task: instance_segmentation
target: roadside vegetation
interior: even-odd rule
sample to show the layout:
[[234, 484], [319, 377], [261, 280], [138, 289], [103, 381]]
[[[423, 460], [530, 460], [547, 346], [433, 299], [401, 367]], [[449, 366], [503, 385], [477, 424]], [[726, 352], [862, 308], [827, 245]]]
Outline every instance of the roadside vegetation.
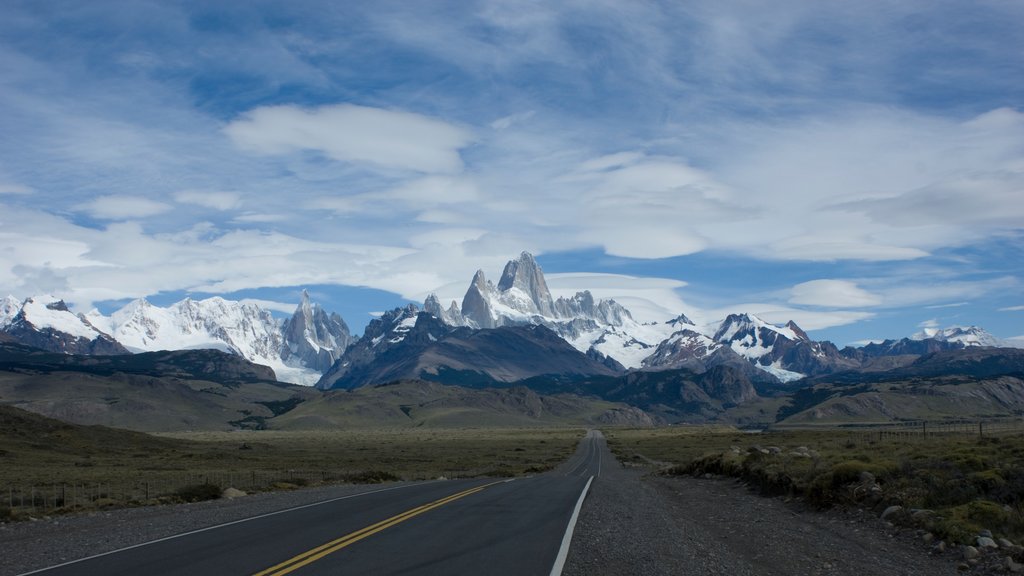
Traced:
[[584, 433], [582, 429], [400, 429], [291, 432], [257, 431], [186, 433], [152, 435], [100, 427], [75, 426], [0, 406], [0, 496], [0, 521], [102, 508], [205, 500], [218, 497], [229, 487], [245, 492], [289, 489], [330, 483], [371, 483], [444, 477], [512, 476], [542, 472], [567, 459]]
[[871, 509], [894, 523], [927, 531], [940, 541], [972, 545], [983, 530], [1018, 543], [1024, 541], [1024, 434], [983, 436], [965, 434], [890, 438], [872, 432], [832, 430], [801, 430], [748, 434], [724, 428], [666, 428], [644, 430], [614, 430], [606, 432], [611, 448], [622, 462], [655, 467], [668, 475], [723, 476], [739, 478], [768, 495], [799, 498], [817, 507], [853, 506]]

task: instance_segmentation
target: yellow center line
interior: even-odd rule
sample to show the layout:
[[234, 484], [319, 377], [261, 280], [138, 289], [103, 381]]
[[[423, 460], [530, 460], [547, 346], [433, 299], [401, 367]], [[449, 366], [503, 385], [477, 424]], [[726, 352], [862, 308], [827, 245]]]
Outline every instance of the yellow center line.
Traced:
[[496, 484], [508, 481], [502, 480], [469, 489], [414, 508], [384, 520], [321, 545], [283, 562], [255, 574], [254, 576], [282, 576], [318, 560], [365, 538], [419, 515], [459, 499], [476, 493]]

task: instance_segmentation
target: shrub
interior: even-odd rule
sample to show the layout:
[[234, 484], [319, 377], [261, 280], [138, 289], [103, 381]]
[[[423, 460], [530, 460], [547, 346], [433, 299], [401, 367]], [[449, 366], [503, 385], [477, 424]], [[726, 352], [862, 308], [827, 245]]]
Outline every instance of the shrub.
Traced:
[[390, 481], [400, 481], [400, 477], [390, 472], [378, 470], [370, 470], [361, 472], [348, 474], [343, 477], [344, 482], [359, 484], [372, 484]]
[[214, 484], [207, 483], [184, 486], [175, 492], [175, 496], [182, 501], [187, 502], [196, 502], [208, 500], [219, 499], [222, 491], [220, 487]]

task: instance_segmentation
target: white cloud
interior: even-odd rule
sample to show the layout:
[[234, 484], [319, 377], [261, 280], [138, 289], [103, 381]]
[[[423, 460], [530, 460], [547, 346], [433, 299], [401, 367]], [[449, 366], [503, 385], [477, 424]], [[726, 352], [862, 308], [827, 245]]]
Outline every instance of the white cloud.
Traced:
[[885, 280], [886, 285], [877, 287], [874, 291], [882, 296], [884, 306], [888, 308], [896, 308], [960, 300], [967, 298], [976, 298], [987, 293], [1002, 292], [1019, 288], [1020, 280], [1011, 276], [1007, 276], [975, 281], [954, 280], [947, 277], [933, 278], [915, 278], [903, 276]]
[[843, 280], [821, 279], [802, 283], [791, 288], [791, 296], [788, 301], [793, 304], [836, 308], [851, 307], [858, 308], [879, 305], [883, 301], [879, 296], [871, 293], [859, 287], [854, 282]]
[[239, 224], [256, 223], [268, 223], [279, 222], [287, 220], [288, 216], [281, 214], [272, 214], [246, 213], [233, 217], [231, 221]]
[[926, 329], [931, 329], [940, 327], [940, 322], [936, 317], [931, 319], [925, 320], [919, 323], [918, 327]]
[[241, 206], [241, 195], [235, 192], [192, 190], [184, 190], [174, 194], [174, 199], [180, 203], [193, 204], [222, 211], [232, 210]]
[[98, 219], [115, 220], [120, 220], [151, 217], [168, 211], [173, 208], [169, 205], [142, 197], [118, 195], [107, 195], [97, 197], [90, 201], [80, 204], [77, 208]]
[[472, 134], [467, 130], [441, 120], [408, 112], [344, 104], [309, 109], [293, 106], [274, 106], [254, 109], [227, 125], [224, 130], [239, 148], [257, 154], [280, 155], [307, 150], [319, 151], [334, 160], [362, 163], [427, 173], [458, 173], [464, 167], [458, 151], [472, 142]]
[[495, 130], [503, 130], [508, 128], [514, 124], [527, 121], [535, 115], [535, 111], [531, 110], [526, 112], [506, 116], [494, 121], [490, 124], [490, 127]]
[[0, 183], [0, 195], [28, 195], [34, 192], [32, 188], [23, 185], [10, 183]]
[[259, 306], [265, 309], [290, 315], [290, 314], [294, 313], [299, 304], [295, 303], [288, 303], [269, 300], [250, 298], [240, 299], [241, 304], [250, 304]]
[[1000, 308], [999, 311], [1024, 311], [1024, 305], [1018, 305], [1020, 306], [1015, 306]]

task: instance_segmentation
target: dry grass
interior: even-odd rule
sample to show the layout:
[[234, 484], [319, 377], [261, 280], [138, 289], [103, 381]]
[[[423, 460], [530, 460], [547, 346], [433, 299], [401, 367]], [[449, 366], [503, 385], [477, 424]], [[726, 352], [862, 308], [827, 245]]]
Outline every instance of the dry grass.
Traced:
[[178, 500], [177, 494], [184, 488], [206, 484], [237, 487], [245, 491], [289, 488], [324, 483], [422, 479], [439, 477], [512, 476], [545, 471], [570, 456], [584, 432], [576, 429], [411, 429], [310, 432], [253, 431], [210, 433], [179, 433], [156, 436], [87, 427], [65, 427], [37, 431], [16, 438], [0, 436], [0, 518], [17, 514], [24, 501], [29, 508], [76, 510], [107, 506], [134, 505]]
[[643, 464], [658, 463], [665, 474], [720, 474], [741, 478], [767, 493], [799, 497], [819, 506], [860, 506], [880, 511], [893, 504], [905, 507], [897, 521], [924, 529], [952, 542], [971, 542], [983, 528], [1018, 542], [1024, 541], [1024, 438], [1021, 434], [993, 436], [952, 435], [882, 440], [872, 433], [836, 430], [798, 430], [760, 434], [746, 434], [730, 429], [670, 428], [654, 430], [622, 430], [608, 432], [609, 443], [622, 461]]

